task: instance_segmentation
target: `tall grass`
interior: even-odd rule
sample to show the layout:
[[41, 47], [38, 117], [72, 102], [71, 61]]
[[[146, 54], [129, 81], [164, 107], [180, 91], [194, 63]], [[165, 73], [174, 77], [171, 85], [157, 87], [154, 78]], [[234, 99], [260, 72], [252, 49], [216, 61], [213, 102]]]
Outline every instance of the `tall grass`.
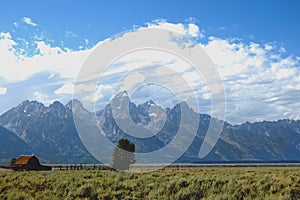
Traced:
[[175, 172], [166, 172], [160, 171], [144, 173], [133, 173], [110, 171], [91, 170], [69, 171], [31, 172], [0, 172], [0, 199], [6, 200], [48, 199], [54, 200], [59, 199], [135, 199], [221, 199], [300, 199], [300, 168], [260, 168], [203, 168], [195, 170], [191, 170], [187, 169]]

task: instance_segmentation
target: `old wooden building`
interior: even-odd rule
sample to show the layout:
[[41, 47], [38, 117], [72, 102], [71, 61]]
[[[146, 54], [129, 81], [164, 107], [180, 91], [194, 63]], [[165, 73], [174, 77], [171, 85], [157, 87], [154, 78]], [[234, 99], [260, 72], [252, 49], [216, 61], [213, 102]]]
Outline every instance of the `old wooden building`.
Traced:
[[4, 168], [9, 169], [11, 169], [15, 171], [19, 171], [23, 170], [28, 171], [36, 171], [47, 170], [51, 170], [51, 167], [47, 166], [41, 165], [37, 157], [33, 156], [19, 156], [14, 163], [12, 163], [9, 165], [4, 167]]

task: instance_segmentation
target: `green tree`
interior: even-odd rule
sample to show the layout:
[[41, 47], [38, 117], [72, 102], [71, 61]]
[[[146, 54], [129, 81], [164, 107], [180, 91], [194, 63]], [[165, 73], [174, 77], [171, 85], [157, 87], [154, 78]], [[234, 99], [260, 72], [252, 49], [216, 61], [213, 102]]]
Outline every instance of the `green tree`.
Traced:
[[136, 162], [134, 154], [135, 150], [135, 145], [128, 140], [128, 139], [123, 138], [119, 140], [117, 145], [114, 150], [112, 155], [111, 166], [113, 168], [119, 170], [128, 170], [130, 165], [135, 163]]

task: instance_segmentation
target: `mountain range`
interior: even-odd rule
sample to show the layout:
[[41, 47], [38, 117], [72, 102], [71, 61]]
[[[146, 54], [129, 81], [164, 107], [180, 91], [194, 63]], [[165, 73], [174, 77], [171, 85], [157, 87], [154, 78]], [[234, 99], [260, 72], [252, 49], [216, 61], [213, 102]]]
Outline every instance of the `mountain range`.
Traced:
[[[286, 119], [271, 122], [267, 121], [251, 123], [247, 122], [239, 125], [235, 125], [225, 122], [221, 135], [217, 143], [212, 150], [205, 158], [201, 159], [198, 156], [200, 147], [202, 144], [207, 130], [209, 126], [210, 120], [214, 120], [209, 115], [196, 113], [184, 102], [179, 103], [172, 108], [162, 108], [154, 102], [150, 100], [140, 105], [131, 102], [126, 91], [117, 94], [103, 109], [96, 112], [97, 120], [107, 138], [115, 144], [120, 138], [125, 137], [135, 144], [136, 148], [136, 152], [151, 152], [162, 148], [173, 140], [179, 128], [181, 117], [181, 109], [184, 105], [188, 111], [188, 117], [192, 119], [199, 117], [199, 124], [197, 133], [191, 133], [189, 124], [185, 124], [183, 130], [188, 134], [194, 134], [196, 136], [192, 143], [186, 151], [177, 161], [190, 163], [201, 162], [244, 162], [253, 161], [270, 162], [293, 161], [300, 161], [300, 142], [300, 121]], [[57, 101], [50, 105], [46, 106], [39, 102], [26, 100], [17, 106], [11, 109], [0, 116], [0, 163], [9, 162], [10, 159], [21, 154], [34, 154], [44, 163], [99, 163], [85, 147], [81, 141], [75, 126], [72, 111], [72, 106], [76, 105], [77, 108], [89, 113], [78, 100], [74, 100], [65, 105]], [[130, 116], [133, 122], [139, 126], [145, 126], [153, 130], [158, 130], [157, 134], [148, 138], [136, 137], [128, 134], [120, 128], [116, 121], [123, 119], [122, 112], [112, 111], [112, 105], [121, 105], [128, 102]]]

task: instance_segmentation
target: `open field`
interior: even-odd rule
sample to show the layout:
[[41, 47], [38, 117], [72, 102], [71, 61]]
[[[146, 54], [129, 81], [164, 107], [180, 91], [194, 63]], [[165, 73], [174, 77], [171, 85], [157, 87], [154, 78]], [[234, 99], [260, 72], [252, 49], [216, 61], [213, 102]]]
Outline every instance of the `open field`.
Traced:
[[98, 170], [59, 171], [29, 172], [0, 172], [0, 199], [59, 199], [300, 199], [300, 167], [244, 167], [236, 168], [228, 167], [224, 168], [218, 167], [212, 167], [210, 168], [193, 168], [169, 169], [145, 173], [133, 173]]

